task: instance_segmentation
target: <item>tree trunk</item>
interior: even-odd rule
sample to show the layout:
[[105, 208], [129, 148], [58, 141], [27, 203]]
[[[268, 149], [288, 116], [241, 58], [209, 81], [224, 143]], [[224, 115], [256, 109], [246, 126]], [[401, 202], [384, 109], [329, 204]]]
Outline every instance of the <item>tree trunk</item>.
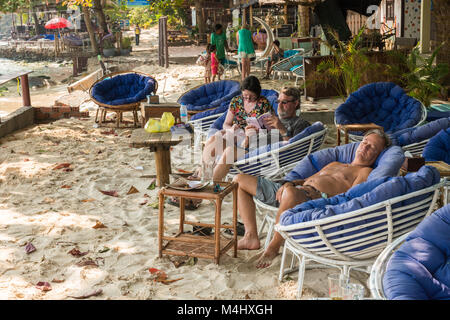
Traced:
[[39, 35], [40, 28], [39, 27], [39, 22], [36, 11], [35, 12], [35, 8], [33, 5], [31, 8], [32, 17], [34, 21], [34, 24], [36, 35]]
[[298, 27], [298, 36], [301, 37], [307, 37], [309, 36], [310, 24], [310, 8], [306, 6], [300, 5], [298, 5], [298, 20], [299, 18]]
[[86, 26], [90, 39], [92, 48], [96, 55], [100, 54], [96, 38], [95, 37], [95, 32], [93, 27], [91, 23], [90, 12], [88, 7], [82, 6], [83, 17], [85, 22]]
[[[437, 55], [436, 60], [437, 63], [449, 63], [450, 59], [450, 43], [449, 39], [450, 29], [450, 21], [448, 18], [448, 14], [450, 11], [450, 3], [446, 0], [434, 0], [432, 13], [434, 17], [436, 25], [436, 39], [437, 45], [442, 44], [445, 40], [445, 43], [440, 50]], [[450, 85], [450, 73], [444, 80], [445, 85]]]
[[196, 21], [199, 30], [199, 34], [204, 34], [206, 30], [205, 29], [205, 20], [203, 14], [202, 5], [202, 1], [200, 0], [195, 0]]
[[103, 31], [103, 34], [107, 34], [108, 32], [108, 26], [107, 26], [105, 14], [104, 14], [102, 5], [101, 0], [93, 0], [93, 7], [92, 7], [95, 13], [100, 25], [100, 27]]

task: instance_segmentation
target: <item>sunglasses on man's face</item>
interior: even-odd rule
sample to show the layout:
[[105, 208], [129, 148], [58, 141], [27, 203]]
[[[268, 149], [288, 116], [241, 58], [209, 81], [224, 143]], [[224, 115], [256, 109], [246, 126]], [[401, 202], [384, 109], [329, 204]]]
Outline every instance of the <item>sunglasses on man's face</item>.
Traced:
[[294, 100], [277, 100], [278, 104], [285, 105], [289, 103], [296, 101]]

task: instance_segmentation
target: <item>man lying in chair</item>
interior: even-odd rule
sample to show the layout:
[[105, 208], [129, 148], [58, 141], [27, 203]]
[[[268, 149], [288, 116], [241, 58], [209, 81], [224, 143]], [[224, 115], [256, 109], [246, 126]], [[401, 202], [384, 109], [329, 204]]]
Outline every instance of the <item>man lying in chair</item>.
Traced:
[[[275, 182], [262, 177], [256, 177], [245, 174], [235, 176], [234, 181], [239, 184], [238, 193], [238, 211], [245, 227], [245, 233], [238, 243], [238, 249], [256, 250], [260, 248], [260, 243], [257, 232], [255, 205], [253, 197], [267, 204], [278, 208], [276, 222], [278, 222], [280, 215], [286, 210], [292, 208], [301, 203], [318, 198], [328, 198], [345, 192], [354, 186], [365, 181], [368, 177], [377, 158], [384, 149], [390, 146], [389, 137], [379, 130], [371, 130], [366, 133], [362, 141], [356, 150], [356, 155], [351, 163], [332, 162], [323, 167], [320, 171], [305, 179], [288, 181]], [[256, 267], [261, 268], [268, 267], [276, 256], [284, 240], [280, 234], [276, 232], [269, 245], [258, 261]]]

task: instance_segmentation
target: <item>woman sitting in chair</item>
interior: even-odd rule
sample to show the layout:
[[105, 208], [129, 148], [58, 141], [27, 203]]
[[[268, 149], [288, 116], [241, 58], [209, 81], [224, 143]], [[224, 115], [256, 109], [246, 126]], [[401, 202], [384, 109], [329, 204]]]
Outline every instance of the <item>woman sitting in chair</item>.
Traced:
[[[213, 171], [213, 180], [220, 181], [224, 179], [233, 163], [238, 159], [243, 157], [249, 150], [249, 146], [253, 150], [256, 146], [256, 142], [260, 148], [264, 144], [270, 144], [273, 138], [271, 134], [260, 132], [260, 128], [247, 123], [247, 117], [256, 117], [270, 111], [271, 115], [263, 119], [264, 127], [270, 130], [278, 130], [277, 141], [286, 141], [309, 126], [311, 124], [295, 114], [300, 107], [300, 92], [295, 88], [283, 88], [278, 101], [278, 117], [275, 115], [272, 107], [265, 97], [260, 96], [261, 88], [256, 77], [250, 76], [242, 83], [242, 95], [232, 99], [223, 127], [225, 128], [213, 136], [206, 143], [202, 158], [203, 163], [214, 163], [215, 158], [220, 155], [219, 159], [215, 165]], [[261, 140], [262, 137], [267, 140]]]

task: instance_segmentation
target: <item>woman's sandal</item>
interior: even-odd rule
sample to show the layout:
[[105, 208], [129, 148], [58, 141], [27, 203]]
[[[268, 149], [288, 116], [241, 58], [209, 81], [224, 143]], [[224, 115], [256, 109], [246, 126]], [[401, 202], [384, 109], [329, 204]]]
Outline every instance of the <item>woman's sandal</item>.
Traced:
[[[197, 199], [185, 198], [185, 209], [190, 210], [197, 210], [200, 205], [202, 201], [202, 199]], [[177, 207], [180, 207], [179, 200], [179, 198], [177, 197], [171, 197], [168, 199], [168, 203]]]

